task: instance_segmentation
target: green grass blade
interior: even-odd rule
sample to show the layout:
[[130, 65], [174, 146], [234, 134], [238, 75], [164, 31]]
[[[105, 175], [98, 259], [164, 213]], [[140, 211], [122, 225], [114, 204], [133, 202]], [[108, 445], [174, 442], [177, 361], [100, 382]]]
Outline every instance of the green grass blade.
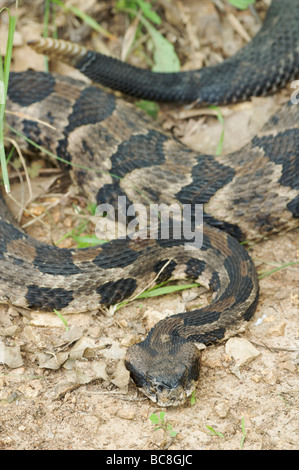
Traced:
[[191, 283], [193, 284], [175, 285], [166, 286], [154, 289], [148, 290], [140, 294], [137, 298], [139, 299], [146, 298], [150, 298], [162, 295], [164, 295], [191, 288], [195, 287], [199, 287], [199, 283]]
[[292, 262], [286, 263], [273, 269], [268, 271], [264, 271], [258, 274], [258, 278], [261, 279], [270, 275], [280, 270], [285, 268], [299, 263], [299, 261], [296, 261]]
[[79, 18], [93, 29], [107, 38], [115, 40], [116, 39], [114, 35], [113, 35], [108, 31], [102, 27], [91, 17], [85, 13], [75, 6], [71, 5], [66, 5], [60, 0], [51, 0], [51, 2], [56, 4], [63, 8], [65, 11], [69, 11]]
[[247, 436], [247, 434], [245, 428], [245, 422], [244, 417], [242, 417], [241, 424], [242, 433], [243, 435], [241, 439], [240, 446], [241, 450], [243, 449], [245, 440]]
[[141, 23], [147, 30], [150, 35], [152, 40], [154, 44], [154, 65], [152, 70], [158, 72], [178, 72], [180, 69], [180, 63], [178, 57], [176, 53], [173, 45], [153, 27], [151, 23], [142, 15], [137, 11], [136, 11], [131, 8], [123, 8], [120, 10], [131, 15], [137, 16]]
[[72, 236], [73, 240], [77, 242], [77, 247], [80, 248], [85, 248], [93, 246], [101, 245], [107, 243], [107, 241], [106, 240], [98, 239], [95, 234], [94, 236]]
[[230, 3], [237, 8], [243, 10], [247, 9], [249, 5], [254, 4], [255, 2], [255, 0], [229, 0]]
[[[50, 8], [50, 4], [51, 4], [50, 0], [45, 0], [44, 14], [44, 18], [43, 22], [44, 24], [43, 37], [46, 38], [48, 37], [49, 29]], [[44, 60], [45, 72], [49, 72], [49, 60], [47, 56], [45, 54], [44, 56]]]
[[7, 43], [6, 53], [4, 62], [4, 66], [1, 55], [0, 58], [0, 161], [2, 173], [2, 176], [6, 192], [10, 192], [10, 186], [7, 168], [7, 164], [4, 145], [4, 129], [5, 125], [4, 120], [6, 99], [9, 79], [9, 75], [12, 52], [13, 44], [13, 40], [16, 22], [16, 17], [10, 15], [9, 9], [4, 8], [0, 10], [0, 15], [5, 9], [9, 15], [9, 29]]
[[69, 330], [69, 327], [67, 321], [61, 313], [55, 309], [54, 310], [53, 309], [54, 313], [58, 316], [65, 326], [66, 330]]
[[219, 141], [217, 147], [216, 151], [216, 155], [218, 156], [220, 155], [222, 150], [224, 137], [225, 127], [224, 118], [219, 107], [218, 106], [210, 105], [209, 108], [216, 111], [217, 113], [217, 118], [221, 125], [222, 125], [222, 129]]
[[211, 433], [212, 434], [217, 435], [219, 437], [224, 438], [224, 435], [220, 432], [216, 430], [212, 427], [208, 425], [206, 425], [206, 427]]
[[[196, 283], [191, 283], [193, 284], [176, 285], [162, 286], [164, 287], [155, 286], [146, 290], [138, 295], [134, 300], [137, 300], [145, 298], [150, 298], [162, 295], [164, 295], [191, 288], [200, 286], [200, 284]], [[115, 305], [115, 311], [116, 311], [120, 308], [128, 304], [131, 300], [130, 299], [128, 300]]]

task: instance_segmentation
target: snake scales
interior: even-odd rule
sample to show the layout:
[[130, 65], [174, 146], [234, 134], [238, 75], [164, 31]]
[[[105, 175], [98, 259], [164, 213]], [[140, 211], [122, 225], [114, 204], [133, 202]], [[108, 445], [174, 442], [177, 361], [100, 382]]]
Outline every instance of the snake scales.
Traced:
[[[143, 341], [128, 348], [126, 365], [138, 387], [149, 397], [161, 405], [176, 405], [192, 392], [199, 375], [199, 352], [194, 343], [210, 344], [224, 339], [240, 329], [253, 315], [258, 301], [259, 289], [255, 267], [247, 252], [237, 239], [260, 239], [275, 232], [292, 229], [298, 225], [299, 105], [286, 104], [272, 117], [255, 138], [242, 149], [224, 157], [198, 154], [166, 134], [141, 111], [103, 90], [69, 78], [38, 72], [11, 73], [7, 103], [7, 123], [53, 153], [74, 164], [101, 168], [102, 172], [91, 172], [72, 166], [72, 176], [93, 201], [115, 204], [119, 196], [126, 196], [128, 203], [155, 203], [204, 204], [203, 240], [201, 249], [185, 250], [187, 241], [183, 234], [178, 238], [126, 238], [114, 240], [99, 247], [76, 250], [61, 249], [44, 244], [30, 237], [17, 226], [0, 195], [0, 301], [22, 307], [70, 312], [86, 311], [113, 304], [138, 293], [151, 281], [160, 282], [167, 279], [193, 279], [213, 290], [212, 304], [204, 308], [172, 316], [158, 323]], [[64, 42], [48, 40], [35, 41], [34, 48], [71, 63], [92, 78], [114, 88], [155, 99], [217, 103], [245, 99], [254, 94], [262, 94], [282, 86], [299, 73], [299, 0], [274, 0], [260, 33], [238, 54], [215, 68], [179, 74], [153, 75]], [[217, 86], [213, 70], [223, 76]]]

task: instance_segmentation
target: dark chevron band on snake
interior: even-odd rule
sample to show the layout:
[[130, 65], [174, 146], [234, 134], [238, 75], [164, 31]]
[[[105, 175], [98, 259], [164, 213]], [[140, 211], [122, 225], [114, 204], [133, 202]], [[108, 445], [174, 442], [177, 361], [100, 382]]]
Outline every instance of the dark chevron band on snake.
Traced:
[[[192, 391], [199, 376], [199, 352], [195, 343], [211, 344], [223, 340], [243, 328], [253, 315], [258, 301], [259, 288], [255, 267], [247, 251], [237, 240], [259, 240], [272, 234], [297, 227], [299, 218], [299, 106], [291, 103], [284, 105], [245, 147], [229, 155], [216, 157], [194, 152], [164, 132], [141, 111], [101, 89], [70, 78], [39, 72], [11, 73], [8, 94], [6, 123], [51, 152], [72, 163], [71, 175], [91, 201], [116, 205], [118, 196], [126, 196], [128, 203], [155, 203], [204, 205], [203, 243], [201, 249], [186, 250], [185, 245], [191, 241], [184, 238], [119, 239], [97, 247], [78, 250], [62, 249], [44, 244], [30, 237], [19, 228], [0, 195], [0, 302], [40, 310], [56, 309], [64, 313], [89, 311], [111, 305], [136, 295], [152, 281], [159, 282], [169, 279], [192, 279], [213, 290], [212, 302], [207, 307], [171, 316], [157, 324], [143, 341], [130, 347], [126, 356], [126, 365], [138, 387], [151, 399], [164, 406], [180, 404]], [[299, 73], [298, 52], [298, 22], [292, 22], [298, 14], [298, 0], [288, 3], [289, 9], [281, 6], [287, 2], [274, 1], [263, 28], [264, 41], [256, 44], [269, 46], [268, 54], [263, 48], [263, 55], [269, 57], [263, 68], [272, 61], [277, 50], [292, 38], [287, 63], [282, 59], [283, 53], [277, 51], [277, 59], [286, 75], [277, 75], [271, 86], [281, 86]], [[81, 62], [93, 55], [81, 47], [58, 41], [42, 40], [34, 46], [48, 49], [51, 42], [57, 56], [76, 65], [79, 56]], [[238, 98], [251, 96], [258, 86], [259, 74], [253, 76], [257, 81], [251, 91], [241, 95], [233, 78], [237, 75], [235, 68], [232, 72], [230, 97]], [[289, 17], [292, 21], [281, 29], [277, 41], [272, 38], [272, 24], [286, 25]], [[241, 49], [237, 61], [242, 71], [248, 62], [248, 44], [243, 61]], [[200, 86], [195, 92], [200, 102], [211, 93]], [[75, 165], [92, 167], [103, 172], [84, 171]], [[225, 61], [223, 67], [225, 78], [229, 73]], [[268, 69], [270, 82], [273, 68]], [[262, 88], [266, 83], [262, 75]]]

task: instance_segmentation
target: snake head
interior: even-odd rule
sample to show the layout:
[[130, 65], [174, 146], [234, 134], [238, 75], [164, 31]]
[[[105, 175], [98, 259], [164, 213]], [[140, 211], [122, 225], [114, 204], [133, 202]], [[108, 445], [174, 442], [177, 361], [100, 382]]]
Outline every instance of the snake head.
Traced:
[[174, 346], [161, 341], [159, 344], [150, 344], [147, 337], [143, 342], [134, 345], [128, 349], [125, 361], [126, 366], [138, 388], [149, 398], [161, 406], [176, 406], [182, 404], [194, 389], [199, 376], [200, 362], [200, 351], [191, 343], [180, 341]]

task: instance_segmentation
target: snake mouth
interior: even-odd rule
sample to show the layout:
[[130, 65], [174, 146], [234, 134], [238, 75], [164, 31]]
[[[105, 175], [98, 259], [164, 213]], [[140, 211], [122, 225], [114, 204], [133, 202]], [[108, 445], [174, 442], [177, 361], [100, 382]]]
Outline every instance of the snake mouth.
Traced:
[[176, 406], [183, 405], [187, 398], [191, 395], [194, 390], [196, 386], [196, 379], [189, 380], [187, 384], [178, 382], [174, 385], [170, 385], [165, 383], [162, 383], [155, 378], [147, 374], [142, 383], [136, 379], [136, 375], [131, 372], [131, 376], [135, 383], [139, 389], [145, 395], [152, 401], [163, 407]]
[[191, 395], [194, 390], [197, 382], [193, 380], [188, 384], [188, 388], [180, 384], [175, 387], [170, 388], [166, 385], [157, 384], [153, 384], [153, 382], [149, 385], [141, 389], [144, 394], [153, 401], [162, 407], [166, 407], [183, 405], [187, 398], [187, 397]]

